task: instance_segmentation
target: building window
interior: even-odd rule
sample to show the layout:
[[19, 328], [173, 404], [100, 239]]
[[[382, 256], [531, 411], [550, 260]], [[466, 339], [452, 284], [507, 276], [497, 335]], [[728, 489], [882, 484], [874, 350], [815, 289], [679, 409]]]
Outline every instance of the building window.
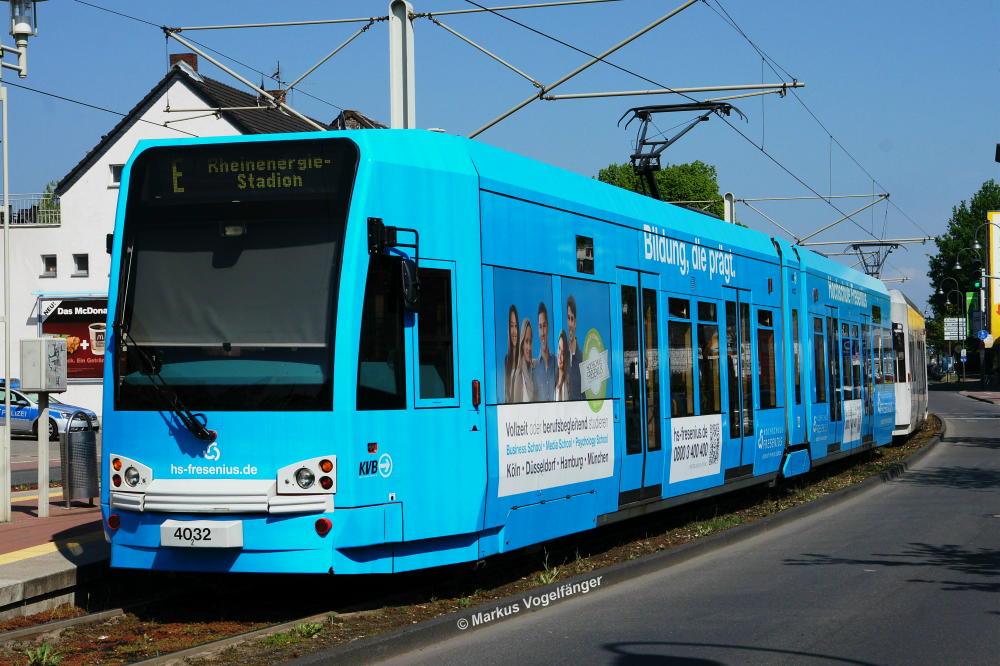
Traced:
[[113, 164], [109, 165], [110, 171], [110, 182], [109, 187], [114, 188], [118, 188], [120, 185], [123, 168], [123, 164]]
[[42, 255], [43, 270], [39, 277], [48, 278], [53, 278], [57, 276], [57, 259], [56, 255]]
[[89, 276], [89, 254], [73, 254], [74, 266], [74, 272], [71, 277], [85, 277]]

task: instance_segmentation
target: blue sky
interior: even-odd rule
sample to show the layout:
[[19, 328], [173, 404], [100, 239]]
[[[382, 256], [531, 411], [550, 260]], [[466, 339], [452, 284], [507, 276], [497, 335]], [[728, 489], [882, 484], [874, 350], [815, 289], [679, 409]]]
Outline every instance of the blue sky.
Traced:
[[[1000, 2], [969, 0], [950, 5], [922, 0], [841, 1], [835, 2], [709, 0], [696, 4], [608, 58], [616, 64], [669, 88], [781, 81], [741, 35], [720, 18], [720, 6], [776, 64], [807, 85], [795, 94], [733, 101], [749, 118], [729, 122], [819, 193], [854, 194], [888, 191], [897, 207], [882, 203], [816, 238], [820, 240], [915, 237], [942, 233], [952, 207], [1000, 172], [992, 157], [998, 132], [996, 35], [1000, 26]], [[70, 0], [40, 3], [40, 32], [29, 44], [30, 78], [4, 72], [5, 80], [125, 113], [167, 70], [167, 53], [186, 50], [155, 27], [385, 16], [388, 0], [267, 2], [248, 0], [242, 2], [86, 0], [91, 4], [151, 22], [153, 26]], [[609, 163], [627, 161], [636, 134], [615, 124], [628, 107], [685, 101], [676, 94], [594, 100], [537, 101], [479, 136], [480, 140], [590, 176]], [[532, 94], [532, 85], [423, 18], [416, 22], [417, 125], [468, 134]], [[119, 119], [113, 115], [11, 86], [10, 93], [11, 192], [38, 192], [47, 181], [61, 178]], [[388, 122], [387, 25], [378, 22], [300, 85], [312, 97], [294, 93], [290, 103], [301, 111], [327, 121], [349, 107]], [[247, 65], [229, 64], [256, 83], [279, 66], [285, 81], [296, 78], [361, 26], [360, 24], [181, 33]], [[811, 192], [734, 129], [716, 119], [700, 125], [664, 154], [671, 164], [699, 159], [717, 166], [721, 188], [740, 197], [803, 196]], [[610, 3], [506, 12], [510, 17], [591, 53], [601, 52], [679, 5], [681, 0], [624, 0]], [[439, 18], [545, 84], [550, 84], [589, 58], [496, 16], [479, 13]], [[760, 207], [801, 237], [841, 216], [825, 202], [773, 202]], [[890, 256], [882, 276], [915, 278], [900, 287], [921, 305], [927, 298], [926, 254], [934, 251], [933, 243], [900, 249]], [[560, 93], [647, 89], [659, 86], [600, 63], [554, 91]], [[465, 0], [417, 0], [416, 12], [471, 8]], [[743, 206], [739, 218], [756, 229], [782, 236], [782, 232]], [[202, 73], [239, 87], [223, 72], [203, 62]], [[847, 213], [864, 202], [843, 199], [835, 204]], [[663, 131], [684, 119], [665, 117], [656, 124]], [[824, 130], [800, 101], [823, 122]]]

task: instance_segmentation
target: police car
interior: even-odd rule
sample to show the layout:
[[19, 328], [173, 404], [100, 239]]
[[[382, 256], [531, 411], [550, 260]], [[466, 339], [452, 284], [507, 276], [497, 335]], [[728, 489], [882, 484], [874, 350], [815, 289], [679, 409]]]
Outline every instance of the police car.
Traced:
[[[56, 397], [49, 395], [49, 420], [48, 429], [50, 439], [56, 439], [67, 431], [70, 419], [76, 412], [82, 412], [83, 416], [78, 416], [73, 422], [71, 431], [90, 430], [99, 430], [99, 421], [96, 413], [91, 410], [61, 402]], [[12, 380], [10, 393], [11, 411], [11, 434], [29, 434], [37, 437], [37, 424], [40, 411], [38, 407], [38, 394], [19, 390], [17, 380]], [[5, 388], [0, 378], [0, 423], [5, 415]]]

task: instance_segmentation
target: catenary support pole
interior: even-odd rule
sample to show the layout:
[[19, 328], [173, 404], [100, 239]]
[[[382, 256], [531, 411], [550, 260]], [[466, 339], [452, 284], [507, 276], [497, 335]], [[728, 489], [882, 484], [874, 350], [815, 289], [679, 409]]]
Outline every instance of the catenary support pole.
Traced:
[[411, 129], [416, 127], [415, 116], [415, 77], [412, 14], [412, 5], [405, 0], [393, 0], [389, 6], [390, 85], [391, 129]]
[[[38, 506], [37, 517], [46, 519], [49, 515], [49, 468], [50, 464], [49, 455], [49, 393], [42, 390], [39, 394], [38, 403], [39, 415], [37, 423], [37, 468]], [[61, 461], [64, 470], [67, 461]]]
[[11, 522], [11, 446], [10, 433], [11, 395], [9, 389], [11, 381], [11, 352], [10, 303], [11, 298], [10, 277], [9, 188], [8, 183], [9, 170], [8, 165], [8, 92], [7, 86], [0, 86], [0, 103], [2, 107], [0, 126], [2, 146], [3, 216], [4, 267], [3, 271], [4, 293], [3, 324], [4, 350], [4, 418], [0, 440], [0, 523]]

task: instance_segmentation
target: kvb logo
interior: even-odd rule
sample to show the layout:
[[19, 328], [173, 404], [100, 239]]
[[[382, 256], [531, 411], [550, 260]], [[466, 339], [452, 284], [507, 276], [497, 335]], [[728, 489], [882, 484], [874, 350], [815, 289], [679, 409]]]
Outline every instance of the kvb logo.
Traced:
[[377, 475], [387, 478], [392, 474], [393, 464], [391, 457], [386, 452], [376, 459], [363, 460], [359, 462], [359, 466], [358, 477], [373, 477]]
[[213, 442], [209, 444], [203, 454], [203, 457], [208, 460], [216, 461], [221, 458], [221, 451], [217, 442]]

